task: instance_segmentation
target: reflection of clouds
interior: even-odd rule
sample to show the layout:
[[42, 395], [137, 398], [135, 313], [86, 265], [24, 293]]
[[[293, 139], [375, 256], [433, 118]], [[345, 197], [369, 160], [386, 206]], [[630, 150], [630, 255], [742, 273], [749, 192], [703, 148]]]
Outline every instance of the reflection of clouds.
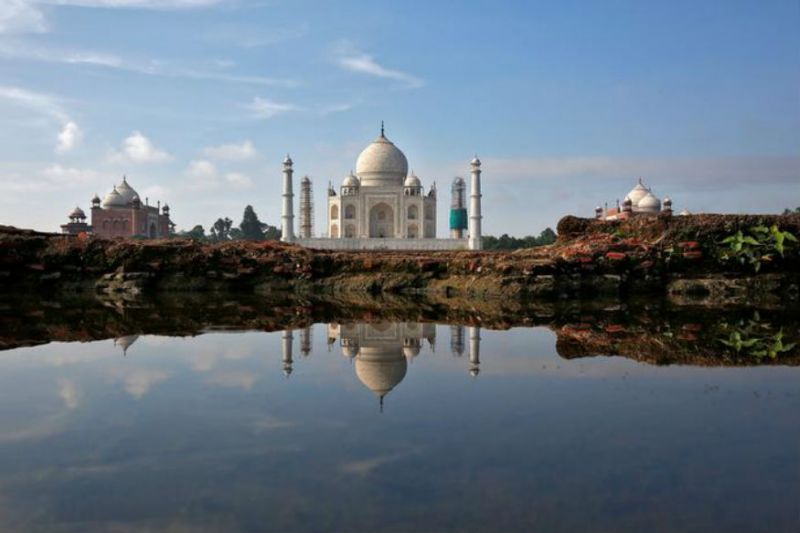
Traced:
[[254, 385], [258, 380], [259, 376], [250, 372], [242, 371], [240, 372], [231, 372], [217, 373], [206, 380], [206, 383], [213, 385], [217, 385], [227, 387], [238, 387], [247, 391], [251, 390]]
[[193, 354], [190, 357], [190, 364], [192, 369], [197, 372], [206, 372], [212, 369], [215, 365], [218, 357], [216, 351], [211, 350], [209, 351], [204, 351]]
[[343, 463], [339, 469], [345, 473], [364, 477], [369, 475], [376, 469], [384, 465], [404, 458], [420, 451], [415, 449], [412, 450], [379, 456], [371, 458], [347, 462]]
[[[236, 361], [246, 359], [252, 357], [255, 353], [253, 347], [242, 342], [244, 340], [240, 338], [231, 344], [229, 335], [225, 341], [211, 342], [187, 355], [192, 369], [197, 372], [207, 372], [215, 368], [220, 360], [227, 360]], [[206, 341], [211, 340], [206, 337]]]
[[138, 400], [148, 393], [152, 386], [165, 380], [168, 378], [168, 374], [163, 370], [145, 369], [140, 370], [136, 370], [124, 376], [123, 380], [125, 391]]
[[8, 430], [6, 429], [0, 433], [0, 443], [4, 444], [25, 441], [43, 439], [63, 432], [67, 426], [67, 419], [61, 414], [43, 418], [26, 427]]
[[58, 380], [59, 394], [68, 409], [74, 409], [79, 405], [80, 393], [77, 386], [73, 380], [62, 378]]
[[297, 421], [283, 420], [271, 415], [268, 415], [255, 421], [252, 426], [255, 433], [259, 433], [272, 430], [298, 426], [299, 424]]

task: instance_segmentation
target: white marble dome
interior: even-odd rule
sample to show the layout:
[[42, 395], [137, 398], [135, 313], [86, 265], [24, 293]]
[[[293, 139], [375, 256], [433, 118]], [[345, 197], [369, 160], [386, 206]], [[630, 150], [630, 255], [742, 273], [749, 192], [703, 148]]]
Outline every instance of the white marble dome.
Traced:
[[138, 194], [128, 183], [125, 176], [123, 178], [123, 182], [116, 186], [117, 191], [122, 198], [125, 205], [131, 203]]
[[652, 192], [648, 192], [637, 204], [637, 210], [640, 212], [654, 213], [658, 213], [661, 209], [661, 202]]
[[126, 205], [125, 201], [118, 191], [115, 185], [110, 192], [106, 194], [103, 200], [101, 205], [105, 208], [112, 207], [121, 207]]
[[406, 178], [404, 183], [404, 187], [412, 187], [417, 188], [422, 186], [421, 183], [420, 179], [412, 172], [412, 174]]
[[408, 161], [403, 152], [399, 149], [382, 134], [376, 140], [365, 148], [358, 157], [356, 165], [356, 173], [361, 181], [363, 187], [388, 185], [401, 187], [408, 173]]
[[629, 192], [627, 196], [631, 201], [633, 206], [637, 207], [639, 203], [650, 191], [647, 187], [646, 188], [640, 179], [634, 188]]
[[347, 176], [345, 177], [342, 183], [343, 188], [344, 187], [359, 187], [360, 183], [357, 177], [351, 173]]

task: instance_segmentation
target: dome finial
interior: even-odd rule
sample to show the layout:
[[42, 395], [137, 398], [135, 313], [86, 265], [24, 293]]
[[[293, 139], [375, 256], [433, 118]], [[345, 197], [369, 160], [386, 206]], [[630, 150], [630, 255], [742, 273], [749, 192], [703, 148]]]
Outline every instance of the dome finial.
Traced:
[[386, 396], [382, 394], [379, 398], [379, 407], [380, 413], [383, 413], [384, 403], [384, 396]]

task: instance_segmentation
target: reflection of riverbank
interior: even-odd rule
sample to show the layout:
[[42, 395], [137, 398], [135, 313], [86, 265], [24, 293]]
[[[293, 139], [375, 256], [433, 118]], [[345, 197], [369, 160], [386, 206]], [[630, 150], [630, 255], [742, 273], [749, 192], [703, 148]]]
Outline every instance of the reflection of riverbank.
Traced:
[[498, 329], [538, 326], [548, 327], [557, 334], [557, 350], [563, 358], [616, 355], [654, 364], [731, 365], [776, 364], [800, 364], [800, 315], [795, 308], [775, 307], [770, 309], [674, 307], [662, 300], [631, 301], [624, 303], [597, 300], [522, 304], [515, 302], [390, 298], [354, 301], [286, 300], [278, 302], [250, 297], [233, 300], [210, 297], [181, 297], [157, 300], [111, 301], [88, 298], [46, 302], [29, 298], [0, 300], [0, 348], [7, 349], [56, 341], [69, 342], [116, 338], [124, 353], [137, 334], [188, 336], [221, 330], [244, 330], [267, 331], [293, 330], [291, 342], [298, 342], [300, 353], [310, 354], [312, 336], [307, 328], [315, 323], [337, 324], [328, 337], [339, 340], [343, 348], [357, 355], [361, 338], [379, 339], [379, 324], [417, 324], [420, 334], [391, 332], [404, 356], [418, 351], [421, 342], [436, 342], [429, 334], [433, 323], [454, 325], [450, 340], [451, 351], [459, 355], [472, 347], [473, 337], [458, 325]]

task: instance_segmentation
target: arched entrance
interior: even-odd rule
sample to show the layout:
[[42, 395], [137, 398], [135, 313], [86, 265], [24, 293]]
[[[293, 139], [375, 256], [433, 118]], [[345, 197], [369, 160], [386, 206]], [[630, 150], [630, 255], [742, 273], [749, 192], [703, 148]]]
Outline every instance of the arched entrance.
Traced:
[[154, 223], [151, 223], [150, 226], [149, 233], [149, 237], [152, 238], [156, 238], [156, 227]]
[[372, 238], [389, 238], [394, 237], [394, 213], [392, 208], [386, 203], [379, 203], [371, 208], [369, 218], [369, 236]]

